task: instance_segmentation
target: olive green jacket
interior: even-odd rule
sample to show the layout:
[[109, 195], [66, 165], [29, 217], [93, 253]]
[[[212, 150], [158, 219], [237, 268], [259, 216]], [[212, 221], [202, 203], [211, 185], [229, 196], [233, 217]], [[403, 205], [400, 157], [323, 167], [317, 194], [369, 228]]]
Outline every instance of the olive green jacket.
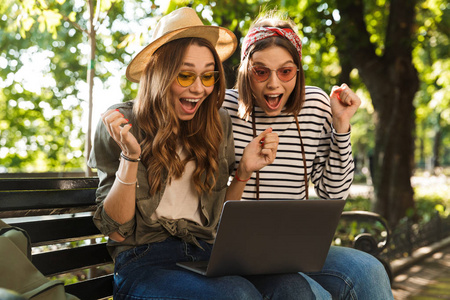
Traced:
[[[109, 217], [103, 208], [103, 202], [110, 190], [115, 180], [115, 174], [118, 169], [121, 149], [109, 134], [101, 120], [98, 124], [88, 165], [92, 168], [96, 168], [100, 182], [96, 194], [98, 207], [94, 215], [94, 223], [104, 235], [108, 235], [117, 231], [126, 239], [122, 242], [117, 242], [109, 239], [108, 244], [111, 255], [114, 259], [121, 252], [139, 245], [162, 241], [171, 236], [179, 237], [187, 241], [198, 245], [197, 239], [201, 239], [211, 243], [214, 241], [217, 226], [224, 201], [230, 175], [234, 169], [235, 163], [234, 145], [231, 118], [223, 108], [219, 111], [223, 129], [223, 140], [219, 149], [219, 169], [216, 175], [216, 184], [211, 193], [203, 193], [200, 198], [201, 209], [205, 220], [205, 225], [203, 226], [188, 220], [181, 219], [177, 220], [162, 219], [153, 221], [151, 217], [158, 206], [165, 189], [165, 184], [160, 191], [154, 195], [149, 194], [148, 173], [145, 166], [140, 161], [138, 166], [137, 179], [139, 184], [136, 188], [136, 213], [134, 218], [128, 222], [120, 224]], [[132, 113], [133, 101], [113, 105], [110, 109], [118, 109], [133, 125], [137, 123]], [[134, 126], [131, 130], [134, 136], [138, 136], [138, 126]], [[161, 179], [166, 182], [167, 174]]]

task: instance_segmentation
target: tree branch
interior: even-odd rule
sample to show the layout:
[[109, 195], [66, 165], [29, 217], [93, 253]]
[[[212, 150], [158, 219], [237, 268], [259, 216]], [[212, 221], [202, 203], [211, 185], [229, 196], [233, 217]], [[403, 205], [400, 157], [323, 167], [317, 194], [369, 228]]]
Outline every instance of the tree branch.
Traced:
[[99, 19], [100, 12], [101, 6], [101, 0], [97, 0], [96, 8], [94, 17], [93, 20], [93, 24], [95, 28], [96, 26], [95, 31], [98, 27], [96, 25]]
[[69, 22], [70, 24], [80, 31], [88, 35], [89, 35], [89, 34], [88, 30], [84, 29], [75, 22], [71, 21], [68, 17], [60, 13], [59, 13], [65, 21]]
[[351, 58], [350, 60], [355, 68], [368, 64], [373, 64], [379, 60], [379, 58], [376, 54], [374, 45], [370, 41], [370, 35], [367, 29], [364, 19], [363, 5], [362, 1], [346, 0], [336, 1], [341, 18], [339, 22], [335, 23], [335, 37], [339, 52], [345, 53], [344, 55]]
[[390, 11], [386, 35], [385, 48], [385, 54], [388, 59], [393, 57], [402, 56], [410, 57], [412, 50], [412, 35], [415, 22], [415, 10], [416, 0], [390, 0]]
[[[99, 30], [98, 29], [103, 23], [105, 19], [105, 18], [100, 21], [99, 20], [99, 16], [96, 16], [94, 23], [95, 27], [95, 30]], [[108, 16], [110, 11], [111, 11], [113, 7], [117, 2], [113, 1], [110, 6], [108, 10], [105, 15]]]

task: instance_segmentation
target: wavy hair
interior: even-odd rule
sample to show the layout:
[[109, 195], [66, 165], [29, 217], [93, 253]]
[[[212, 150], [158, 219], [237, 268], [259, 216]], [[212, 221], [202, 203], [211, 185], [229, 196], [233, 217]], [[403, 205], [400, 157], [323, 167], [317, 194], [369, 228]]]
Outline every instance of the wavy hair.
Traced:
[[[254, 53], [268, 48], [272, 46], [277, 46], [285, 48], [290, 54], [299, 70], [299, 73], [296, 79], [296, 85], [286, 104], [283, 112], [298, 115], [303, 105], [305, 97], [305, 82], [303, 69], [300, 58], [296, 48], [290, 41], [283, 37], [275, 36], [258, 41], [249, 47], [248, 54], [240, 63], [237, 79], [235, 87], [239, 92], [239, 105], [238, 116], [247, 121], [253, 109], [254, 101], [254, 97], [251, 88], [251, 75], [248, 70], [251, 66], [251, 59]], [[251, 27], [268, 27], [289, 28], [293, 30], [297, 33], [296, 25], [293, 21], [283, 15], [274, 11], [271, 11], [258, 17], [253, 23]]]
[[[182, 176], [187, 162], [191, 160], [195, 161], [197, 165], [193, 175], [194, 184], [198, 193], [211, 192], [216, 182], [215, 173], [218, 169], [219, 147], [223, 137], [222, 126], [218, 110], [223, 103], [226, 84], [222, 65], [215, 49], [207, 40], [199, 38], [184, 38], [169, 42], [158, 49], [149, 59], [148, 63], [141, 76], [139, 88], [133, 111], [140, 129], [141, 158], [148, 171], [150, 191], [152, 195], [160, 191], [165, 184]], [[193, 119], [186, 121], [179, 121], [172, 102], [171, 86], [174, 82], [181, 67], [185, 53], [188, 47], [194, 44], [206, 47], [211, 50], [214, 57], [215, 69], [219, 71], [220, 77], [212, 92], [201, 104]], [[181, 160], [176, 150], [181, 144], [188, 153], [186, 158]], [[162, 182], [166, 175], [167, 181]]]

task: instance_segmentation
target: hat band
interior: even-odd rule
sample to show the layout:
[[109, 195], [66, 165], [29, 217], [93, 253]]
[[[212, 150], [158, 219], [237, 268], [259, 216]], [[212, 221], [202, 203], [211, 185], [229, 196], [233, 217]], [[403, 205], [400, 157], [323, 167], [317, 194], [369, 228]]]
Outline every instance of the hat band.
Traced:
[[241, 61], [248, 55], [248, 51], [250, 47], [257, 42], [264, 39], [276, 36], [280, 36], [285, 38], [291, 42], [295, 47], [299, 53], [300, 61], [302, 60], [302, 44], [300, 39], [298, 35], [293, 30], [289, 28], [267, 27], [254, 27], [249, 31], [244, 40], [242, 48]]

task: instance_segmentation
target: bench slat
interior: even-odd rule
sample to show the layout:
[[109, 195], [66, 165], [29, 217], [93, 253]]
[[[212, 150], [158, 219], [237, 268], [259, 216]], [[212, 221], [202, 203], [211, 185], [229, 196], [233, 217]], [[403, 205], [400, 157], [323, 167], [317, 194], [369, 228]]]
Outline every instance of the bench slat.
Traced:
[[102, 236], [99, 230], [94, 224], [92, 220], [92, 216], [84, 216], [82, 217], [77, 217], [48, 220], [39, 220], [27, 222], [11, 224], [10, 225], [19, 227], [25, 230], [31, 238], [32, 246], [37, 246], [53, 244], [57, 243], [59, 241], [66, 242]]
[[32, 261], [36, 268], [46, 276], [51, 276], [75, 271], [107, 264], [113, 262], [107, 250], [106, 244], [97, 244], [77, 247], [77, 248], [58, 250], [49, 252], [39, 253], [32, 256]]
[[[93, 212], [97, 209], [97, 205], [92, 205], [90, 206], [69, 207], [59, 208], [61, 207], [56, 208], [52, 208], [40, 209], [41, 208], [33, 209], [28, 209], [12, 211], [1, 211], [0, 207], [0, 218], [17, 218], [21, 217], [40, 216], [46, 216], [50, 215], [51, 216], [55, 215], [80, 213], [87, 212]], [[1, 198], [1, 192], [0, 195]], [[1, 199], [0, 202], [1, 205]]]
[[88, 190], [63, 190], [41, 191], [0, 191], [0, 211], [24, 210], [27, 209], [41, 209], [70, 207], [89, 206], [94, 205], [96, 197], [95, 195], [96, 189], [90, 189]]
[[81, 299], [86, 300], [91, 300], [103, 298], [108, 297], [112, 297], [113, 291], [113, 274], [107, 275], [83, 281], [65, 286], [65, 289], [67, 293], [74, 295]]
[[0, 179], [0, 190], [10, 190], [8, 191], [17, 190], [61, 190], [82, 189], [86, 189], [90, 188], [95, 189], [98, 187], [99, 180], [95, 177], [83, 177], [81, 178], [4, 178]]

